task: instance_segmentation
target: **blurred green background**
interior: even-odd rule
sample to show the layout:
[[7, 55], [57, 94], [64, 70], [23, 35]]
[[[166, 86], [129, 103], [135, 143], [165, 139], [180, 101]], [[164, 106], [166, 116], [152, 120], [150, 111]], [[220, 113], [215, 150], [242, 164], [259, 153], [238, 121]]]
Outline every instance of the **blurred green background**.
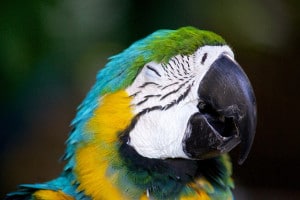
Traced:
[[177, 0], [170, 1], [162, 0], [145, 1], [131, 0], [26, 0], [28, 1], [14, 0], [0, 2], [0, 84], [1, 88], [0, 113], [0, 198], [6, 193], [16, 189], [17, 184], [26, 183], [42, 182], [56, 177], [62, 169], [63, 165], [59, 160], [64, 151], [64, 142], [68, 136], [70, 122], [75, 115], [76, 109], [94, 82], [96, 73], [106, 62], [108, 57], [121, 51], [134, 41], [141, 38], [158, 29], [164, 28], [173, 29], [183, 26], [191, 25], [203, 29], [211, 30], [222, 35], [233, 48], [236, 58], [248, 75], [253, 85], [257, 97], [258, 107], [258, 129], [252, 150], [244, 165], [238, 166], [235, 161], [236, 153], [232, 152], [234, 167], [234, 177], [236, 181], [236, 199], [300, 199], [300, 132], [299, 128], [300, 80], [300, 45], [300, 1], [282, 0]]

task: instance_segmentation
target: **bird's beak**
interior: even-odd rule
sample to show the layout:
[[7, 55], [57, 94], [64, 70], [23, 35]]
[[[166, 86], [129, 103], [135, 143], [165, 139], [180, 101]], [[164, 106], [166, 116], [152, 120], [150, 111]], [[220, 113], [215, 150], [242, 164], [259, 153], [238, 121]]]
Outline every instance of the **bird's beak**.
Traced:
[[199, 112], [191, 116], [183, 143], [185, 153], [191, 158], [196, 159], [203, 159], [210, 158], [228, 152], [240, 143], [241, 145], [239, 164], [244, 162], [248, 155], [252, 145], [256, 128], [256, 102], [253, 90], [249, 81], [246, 75], [240, 66], [228, 54], [222, 54], [211, 66], [199, 85], [198, 93], [200, 101], [199, 104]]

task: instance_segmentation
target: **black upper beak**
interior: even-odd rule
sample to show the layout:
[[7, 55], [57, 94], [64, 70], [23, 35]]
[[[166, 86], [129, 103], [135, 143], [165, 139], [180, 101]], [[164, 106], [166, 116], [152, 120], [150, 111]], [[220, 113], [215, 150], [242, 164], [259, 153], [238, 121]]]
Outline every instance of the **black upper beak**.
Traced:
[[198, 93], [200, 99], [199, 106], [199, 113], [195, 113], [190, 119], [186, 136], [184, 140], [184, 150], [190, 157], [202, 159], [215, 156], [225, 152], [229, 152], [233, 148], [241, 142], [241, 148], [239, 164], [242, 164], [248, 156], [254, 138], [256, 127], [256, 102], [253, 90], [249, 81], [246, 75], [242, 69], [232, 58], [223, 53], [212, 65], [200, 83]]

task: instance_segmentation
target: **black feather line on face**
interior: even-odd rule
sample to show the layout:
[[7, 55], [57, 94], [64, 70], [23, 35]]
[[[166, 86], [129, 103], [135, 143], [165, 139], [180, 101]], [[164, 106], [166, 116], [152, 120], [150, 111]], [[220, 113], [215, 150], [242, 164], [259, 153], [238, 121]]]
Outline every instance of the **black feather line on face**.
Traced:
[[161, 90], [163, 90], [171, 86], [179, 84], [179, 82], [176, 82], [172, 83], [163, 87]]
[[154, 72], [157, 76], [161, 77], [161, 76], [158, 71], [151, 67], [152, 66], [147, 65], [146, 67], [150, 70]]
[[189, 73], [187, 71], [187, 69], [186, 69], [184, 64], [182, 63], [181, 62], [181, 66], [184, 72], [184, 75], [188, 75]]
[[138, 87], [141, 88], [143, 88], [147, 86], [148, 85], [153, 85], [158, 86], [160, 85], [154, 82], [146, 82], [142, 85]]
[[183, 83], [178, 86], [177, 89], [176, 89], [172, 91], [171, 91], [160, 98], [160, 100], [162, 100], [172, 94], [174, 94], [178, 92], [181, 88], [189, 82], [190, 82], [191, 78], [189, 79]]
[[159, 94], [155, 95], [148, 95], [144, 96], [144, 99], [134, 105], [139, 106], [148, 101], [148, 99], [157, 97], [161, 97], [161, 95]]

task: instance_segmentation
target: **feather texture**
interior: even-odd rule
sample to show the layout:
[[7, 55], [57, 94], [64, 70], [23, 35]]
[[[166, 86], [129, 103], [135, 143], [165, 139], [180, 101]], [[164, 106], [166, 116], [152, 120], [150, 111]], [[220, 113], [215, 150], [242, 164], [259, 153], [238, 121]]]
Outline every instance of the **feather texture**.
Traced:
[[[72, 123], [73, 129], [67, 141], [67, 146], [64, 158], [67, 162], [63, 172], [58, 178], [48, 182], [39, 184], [25, 184], [20, 186], [20, 190], [7, 195], [6, 199], [104, 199], [180, 199], [184, 200], [197, 199], [232, 199], [231, 189], [233, 185], [231, 178], [231, 165], [227, 155], [211, 159], [198, 161], [185, 159], [167, 159], [163, 160], [147, 158], [139, 155], [134, 149], [127, 145], [128, 133], [139, 118], [133, 115], [131, 102], [132, 98], [125, 90], [134, 80], [142, 68], [147, 63], [154, 61], [158, 63], [168, 63], [171, 58], [177, 55], [190, 55], [199, 48], [206, 45], [219, 46], [227, 44], [220, 36], [208, 31], [204, 31], [191, 27], [186, 27], [176, 30], [159, 30], [144, 39], [137, 41], [121, 53], [110, 58], [105, 67], [98, 73], [96, 83], [78, 108], [78, 112]], [[150, 68], [154, 74], [159, 75], [157, 71]]]

